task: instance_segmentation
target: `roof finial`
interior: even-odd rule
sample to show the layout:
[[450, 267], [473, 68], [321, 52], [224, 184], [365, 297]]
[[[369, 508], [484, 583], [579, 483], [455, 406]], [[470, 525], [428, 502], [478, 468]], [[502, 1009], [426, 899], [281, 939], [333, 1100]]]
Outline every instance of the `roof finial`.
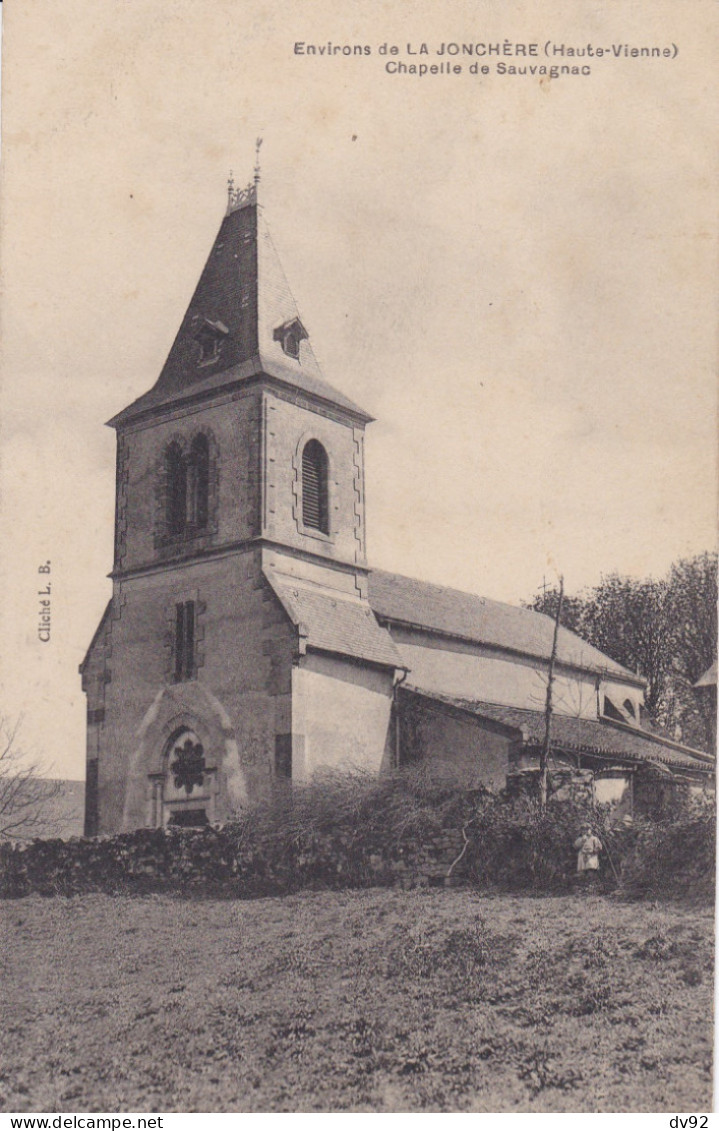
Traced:
[[231, 169], [228, 180], [228, 201], [226, 215], [245, 207], [256, 204], [260, 179], [259, 151], [262, 144], [262, 137], [256, 139], [255, 150], [255, 156], [254, 179], [244, 188], [238, 188], [235, 183], [234, 175]]

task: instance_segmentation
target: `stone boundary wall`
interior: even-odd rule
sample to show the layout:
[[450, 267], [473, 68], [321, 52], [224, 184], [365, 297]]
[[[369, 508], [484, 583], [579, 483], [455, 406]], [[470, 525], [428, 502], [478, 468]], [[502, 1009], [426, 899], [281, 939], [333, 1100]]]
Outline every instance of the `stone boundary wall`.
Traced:
[[259, 843], [243, 846], [241, 829], [233, 825], [221, 828], [142, 830], [113, 837], [36, 840], [25, 845], [7, 844], [0, 846], [0, 898], [16, 898], [32, 894], [72, 895], [98, 891], [121, 894], [156, 892], [248, 898], [285, 894], [305, 888], [343, 888], [377, 886], [417, 886], [440, 885], [460, 871], [452, 866], [464, 847], [461, 830], [444, 830], [408, 837], [393, 845], [360, 844], [345, 834], [314, 834], [291, 846]]
[[[396, 809], [377, 793], [375, 807], [351, 813], [334, 804], [302, 813], [294, 823], [285, 815], [200, 829], [145, 829], [112, 837], [36, 840], [24, 845], [0, 844], [0, 899], [40, 895], [174, 893], [185, 897], [250, 898], [281, 895], [305, 889], [345, 889], [378, 886], [415, 887], [465, 882], [480, 890], [560, 892], [576, 887], [576, 836], [587, 820], [589, 810], [569, 803], [553, 804], [542, 814], [530, 802], [461, 796], [446, 808], [417, 805]], [[603, 843], [598, 880], [601, 890], [615, 890], [629, 898], [679, 898], [710, 904], [714, 897], [716, 831], [714, 809], [707, 808], [670, 821], [637, 821], [630, 827], [610, 826], [595, 809], [592, 824]]]

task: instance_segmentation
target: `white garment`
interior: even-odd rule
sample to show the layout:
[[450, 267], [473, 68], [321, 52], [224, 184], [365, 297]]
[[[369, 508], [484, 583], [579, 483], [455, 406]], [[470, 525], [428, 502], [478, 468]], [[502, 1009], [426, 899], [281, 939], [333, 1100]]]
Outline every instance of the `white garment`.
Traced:
[[577, 865], [577, 872], [592, 871], [599, 869], [599, 854], [602, 850], [602, 845], [600, 839], [593, 834], [586, 834], [577, 839], [574, 846], [578, 852]]

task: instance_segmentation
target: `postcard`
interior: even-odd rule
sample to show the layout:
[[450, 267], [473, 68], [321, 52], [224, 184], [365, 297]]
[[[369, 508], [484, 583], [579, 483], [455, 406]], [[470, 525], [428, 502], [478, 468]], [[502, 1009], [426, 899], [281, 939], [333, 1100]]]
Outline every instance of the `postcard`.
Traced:
[[429, 3], [221, 0], [5, 0], [2, 50], [2, 426], [0, 432], [3, 612], [0, 786], [4, 932], [10, 941], [2, 1110], [45, 1113], [414, 1112], [709, 1112], [712, 1103], [713, 793], [716, 722], [716, 7], [709, 3]]

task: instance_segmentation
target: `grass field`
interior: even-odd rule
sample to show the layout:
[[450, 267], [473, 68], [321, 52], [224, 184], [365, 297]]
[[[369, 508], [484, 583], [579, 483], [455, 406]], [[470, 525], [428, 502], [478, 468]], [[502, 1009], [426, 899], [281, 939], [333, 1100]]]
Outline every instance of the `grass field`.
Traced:
[[2, 905], [1, 1108], [12, 1111], [584, 1111], [709, 1111], [710, 1105], [713, 916], [710, 910], [622, 903], [603, 897], [482, 897], [463, 891], [370, 891], [312, 893], [246, 902], [190, 902], [163, 896], [132, 899], [95, 895], [66, 899], [27, 898]]

